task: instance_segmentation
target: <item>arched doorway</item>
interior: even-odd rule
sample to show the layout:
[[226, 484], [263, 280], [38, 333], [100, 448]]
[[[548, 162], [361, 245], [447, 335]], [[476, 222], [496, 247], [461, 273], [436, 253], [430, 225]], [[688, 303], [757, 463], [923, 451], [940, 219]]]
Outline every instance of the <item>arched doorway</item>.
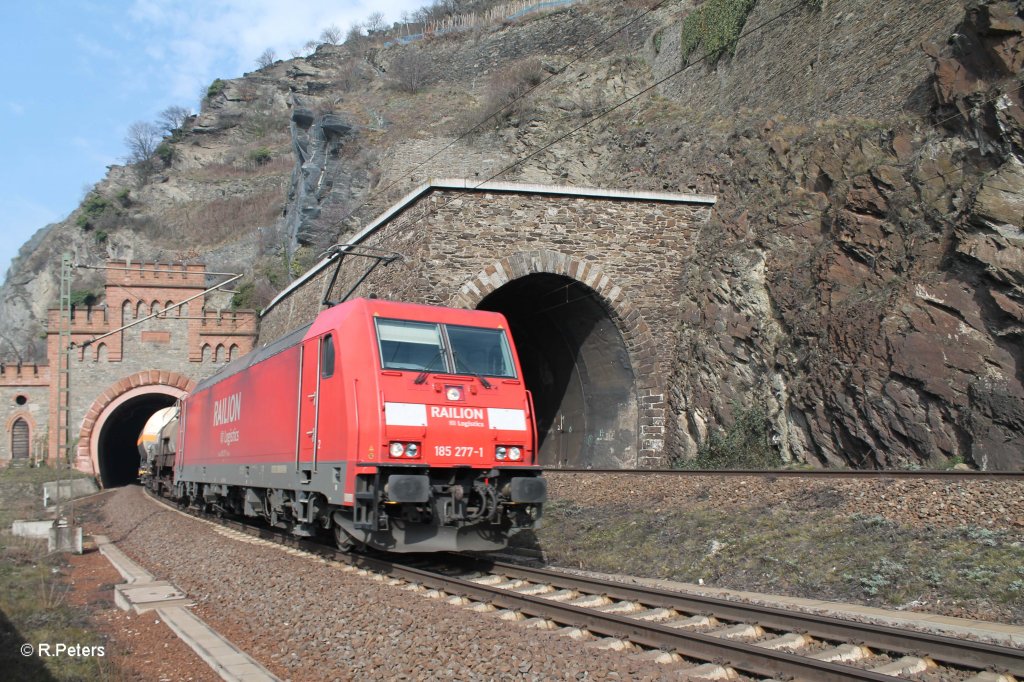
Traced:
[[173, 405], [176, 400], [184, 396], [195, 384], [192, 380], [178, 373], [155, 371], [137, 373], [121, 380], [100, 395], [87, 412], [79, 438], [77, 468], [95, 473], [103, 487], [126, 485], [137, 479], [140, 457], [137, 442], [143, 428], [150, 417], [158, 410]]
[[477, 305], [478, 309], [502, 312], [509, 319], [510, 331], [519, 352], [526, 383], [533, 395], [538, 427], [540, 462], [543, 466], [610, 468], [635, 465], [637, 458], [639, 412], [635, 375], [626, 343], [603, 297], [593, 289], [573, 278], [557, 274], [538, 272], [512, 280], [488, 294]]
[[101, 417], [101, 422], [94, 430], [95, 445], [93, 449], [97, 462], [97, 472], [104, 487], [126, 485], [137, 480], [140, 457], [137, 442], [143, 428], [151, 416], [159, 410], [174, 404], [176, 396], [172, 393], [149, 387], [145, 389], [136, 389], [122, 402], [114, 401]]
[[29, 426], [24, 418], [18, 418], [14, 422], [11, 428], [11, 451], [13, 460], [27, 460], [30, 455], [30, 431]]

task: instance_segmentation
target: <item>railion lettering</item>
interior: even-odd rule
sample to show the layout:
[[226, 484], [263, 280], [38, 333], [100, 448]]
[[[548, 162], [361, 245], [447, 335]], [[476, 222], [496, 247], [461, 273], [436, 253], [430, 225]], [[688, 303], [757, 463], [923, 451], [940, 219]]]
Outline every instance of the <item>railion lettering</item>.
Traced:
[[216, 427], [234, 422], [240, 420], [241, 404], [241, 393], [239, 392], [228, 396], [219, 400], [215, 401], [213, 413], [213, 425]]
[[457, 419], [482, 421], [484, 418], [484, 410], [480, 408], [445, 406], [431, 406], [430, 411], [431, 418]]

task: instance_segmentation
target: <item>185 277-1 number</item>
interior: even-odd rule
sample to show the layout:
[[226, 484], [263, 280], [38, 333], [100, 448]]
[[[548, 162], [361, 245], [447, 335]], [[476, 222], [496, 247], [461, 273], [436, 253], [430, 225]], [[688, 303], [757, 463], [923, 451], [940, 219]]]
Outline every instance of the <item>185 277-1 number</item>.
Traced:
[[483, 457], [485, 450], [481, 447], [477, 448], [466, 446], [434, 445], [434, 455], [438, 457], [464, 458], [479, 457]]

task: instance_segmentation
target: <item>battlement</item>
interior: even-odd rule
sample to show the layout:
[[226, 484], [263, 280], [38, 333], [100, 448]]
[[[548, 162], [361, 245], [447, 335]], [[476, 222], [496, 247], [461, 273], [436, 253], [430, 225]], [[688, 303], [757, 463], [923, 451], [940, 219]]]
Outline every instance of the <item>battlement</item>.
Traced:
[[220, 331], [226, 329], [232, 331], [255, 333], [257, 316], [255, 311], [243, 310], [222, 311], [204, 309], [199, 321], [204, 333], [208, 333], [211, 327]]
[[0, 386], [44, 386], [50, 383], [50, 365], [33, 363], [12, 363], [0, 362]]
[[[90, 333], [101, 333], [107, 331], [109, 326], [108, 307], [104, 303], [96, 306], [78, 307], [73, 306], [71, 310], [71, 332]], [[60, 309], [52, 306], [48, 309], [48, 333], [58, 333], [60, 320]]]
[[109, 260], [107, 264], [107, 287], [118, 286], [141, 286], [156, 287], [172, 285], [176, 287], [188, 286], [190, 287], [205, 288], [206, 276], [206, 267], [202, 264], [169, 263], [151, 262], [136, 262], [120, 260]]

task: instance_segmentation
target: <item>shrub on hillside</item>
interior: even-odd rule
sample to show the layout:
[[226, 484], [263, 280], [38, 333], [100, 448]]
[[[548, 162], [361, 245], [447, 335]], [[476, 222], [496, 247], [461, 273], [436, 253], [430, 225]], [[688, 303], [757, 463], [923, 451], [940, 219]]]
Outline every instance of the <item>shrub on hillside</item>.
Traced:
[[529, 58], [512, 63], [494, 74], [489, 83], [487, 92], [475, 110], [469, 111], [464, 119], [459, 122], [460, 127], [467, 129], [479, 126], [489, 128], [504, 124], [512, 119], [525, 120], [534, 117], [537, 111], [532, 99], [527, 93], [545, 79], [547, 72], [539, 59]]
[[206, 90], [206, 98], [209, 99], [215, 97], [220, 94], [225, 90], [227, 83], [223, 80], [217, 77]]
[[263, 166], [270, 162], [273, 158], [271, 150], [266, 147], [259, 147], [248, 152], [248, 160], [256, 166]]
[[781, 467], [784, 463], [777, 446], [773, 441], [771, 425], [765, 410], [759, 406], [745, 407], [734, 403], [734, 421], [727, 429], [712, 433], [700, 446], [694, 460], [672, 459], [672, 468], [703, 470], [736, 469], [771, 469]]
[[408, 48], [393, 61], [389, 70], [396, 88], [403, 92], [416, 93], [423, 89], [427, 82], [428, 71], [425, 58], [420, 51]]
[[681, 52], [684, 63], [699, 46], [698, 58], [706, 58], [710, 63], [714, 63], [724, 54], [732, 55], [747, 18], [757, 0], [709, 0], [688, 14], [683, 22], [681, 32]]
[[76, 219], [76, 225], [84, 230], [90, 230], [94, 228], [98, 219], [111, 207], [110, 202], [100, 194], [93, 192], [86, 197], [81, 206], [81, 212]]
[[176, 154], [174, 147], [168, 141], [162, 141], [156, 148], [155, 154], [166, 166], [170, 166], [174, 159]]
[[72, 290], [70, 296], [70, 303], [72, 307], [91, 306], [95, 305], [100, 299], [102, 293], [89, 290]]

